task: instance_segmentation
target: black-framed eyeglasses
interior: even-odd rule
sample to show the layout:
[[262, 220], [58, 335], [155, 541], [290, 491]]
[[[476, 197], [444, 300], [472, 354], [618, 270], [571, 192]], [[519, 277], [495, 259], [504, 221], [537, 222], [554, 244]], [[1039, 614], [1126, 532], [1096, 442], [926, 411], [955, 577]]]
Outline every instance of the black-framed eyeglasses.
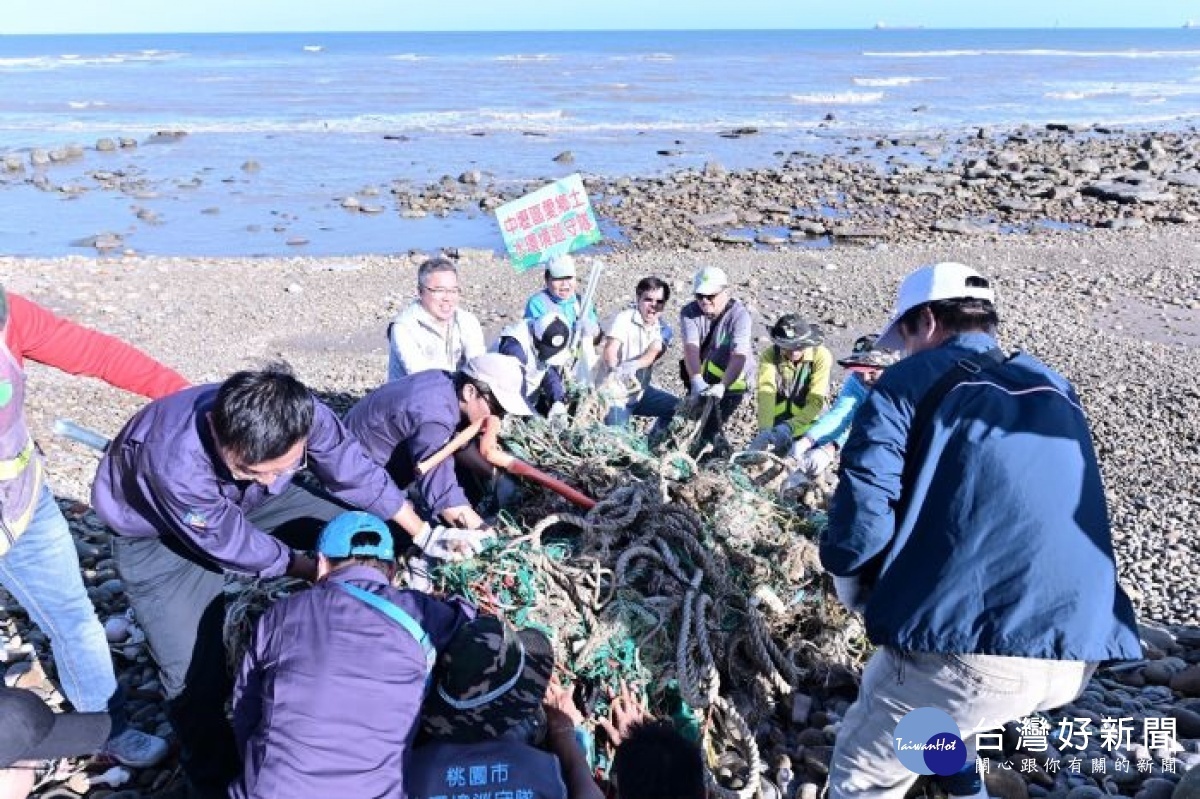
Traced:
[[646, 296], [642, 297], [639, 297], [639, 302], [643, 303], [650, 304], [659, 309], [664, 308], [667, 302], [666, 298], [657, 298]]

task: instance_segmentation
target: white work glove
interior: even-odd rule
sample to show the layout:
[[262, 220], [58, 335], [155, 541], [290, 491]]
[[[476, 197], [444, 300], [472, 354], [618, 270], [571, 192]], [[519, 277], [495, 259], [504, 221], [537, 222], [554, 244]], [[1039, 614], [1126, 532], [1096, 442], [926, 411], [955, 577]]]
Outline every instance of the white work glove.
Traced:
[[694, 396], [698, 396], [704, 393], [708, 388], [708, 384], [701, 375], [696, 375], [691, 377], [690, 382], [690, 393]]
[[726, 389], [724, 383], [719, 382], [708, 387], [702, 394], [702, 396], [719, 400], [724, 397]]
[[558, 430], [565, 429], [569, 423], [569, 418], [567, 406], [561, 402], [555, 402], [548, 411], [547, 419], [552, 429]]
[[473, 530], [430, 525], [426, 523], [414, 542], [426, 556], [443, 560], [454, 561], [472, 558], [481, 552], [488, 543], [496, 537], [494, 531], [489, 528]]
[[838, 598], [847, 609], [859, 613], [863, 612], [869, 599], [870, 589], [864, 586], [858, 577], [844, 577], [834, 576], [833, 579], [835, 591]]
[[806, 437], [800, 437], [792, 446], [788, 456], [794, 460], [801, 461], [806, 453], [812, 448], [813, 444], [812, 440]]
[[786, 423], [782, 423], [768, 430], [760, 431], [750, 443], [748, 450], [753, 451], [770, 451], [776, 454], [786, 449], [792, 441], [790, 426]]
[[827, 447], [821, 447], [815, 449], [811, 449], [802, 456], [800, 463], [800, 469], [806, 474], [809, 479], [816, 480], [832, 464], [833, 455]]

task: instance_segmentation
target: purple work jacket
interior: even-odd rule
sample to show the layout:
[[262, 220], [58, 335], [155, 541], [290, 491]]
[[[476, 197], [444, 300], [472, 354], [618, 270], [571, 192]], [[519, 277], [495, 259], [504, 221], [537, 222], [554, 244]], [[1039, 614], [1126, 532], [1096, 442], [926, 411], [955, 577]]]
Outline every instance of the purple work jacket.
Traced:
[[399, 799], [404, 796], [403, 777], [426, 688], [425, 652], [412, 635], [392, 619], [332, 584], [344, 581], [388, 599], [415, 618], [440, 652], [461, 626], [475, 616], [474, 609], [462, 600], [443, 601], [420, 592], [390, 588], [379, 570], [355, 564], [335, 572], [309, 589], [277, 601], [261, 618], [240, 669], [234, 694], [233, 723], [237, 744], [244, 761], [243, 773], [230, 787], [231, 799], [295, 799], [299, 797], [365, 797]]
[[[285, 573], [290, 551], [285, 544], [251, 524], [244, 515], [287, 489], [293, 476], [283, 474], [268, 487], [250, 481], [235, 481], [214, 447], [206, 414], [211, 410], [219, 385], [212, 384], [186, 389], [146, 405], [124, 426], [99, 464], [92, 491], [92, 505], [98, 516], [122, 537], [175, 537], [198, 556], [229, 572], [268, 577]], [[385, 471], [374, 464], [329, 408], [314, 399], [314, 418], [306, 449], [308, 468], [335, 498], [388, 520], [407, 502]]]
[[435, 515], [450, 507], [470, 506], [469, 501], [457, 479], [454, 458], [448, 458], [424, 476], [416, 476], [415, 466], [442, 448], [456, 433], [464, 419], [451, 375], [444, 371], [426, 370], [389, 382], [365, 396], [346, 415], [345, 424], [374, 462], [385, 467], [398, 485], [407, 486], [414, 482], [429, 512]]

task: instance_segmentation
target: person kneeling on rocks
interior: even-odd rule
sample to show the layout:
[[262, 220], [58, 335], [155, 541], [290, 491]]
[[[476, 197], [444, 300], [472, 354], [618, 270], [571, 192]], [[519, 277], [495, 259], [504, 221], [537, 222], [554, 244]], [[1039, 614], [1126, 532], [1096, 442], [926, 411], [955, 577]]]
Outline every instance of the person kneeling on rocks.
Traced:
[[752, 341], [753, 320], [749, 309], [739, 300], [732, 296], [727, 275], [718, 267], [704, 267], [696, 272], [693, 281], [694, 301], [682, 307], [680, 324], [684, 353], [681, 376], [689, 387], [690, 395], [716, 403], [716, 408], [709, 415], [700, 436], [701, 440], [712, 441], [743, 401], [748, 385], [746, 375], [757, 373]]
[[823, 335], [819, 327], [808, 323], [795, 314], [785, 314], [779, 318], [769, 331], [773, 345], [760, 355], [757, 379], [758, 433], [747, 449], [754, 451], [768, 451], [781, 456], [787, 453], [795, 440], [806, 432], [824, 408], [829, 396], [832, 356], [827, 348], [822, 345]]
[[[864, 670], [858, 698], [845, 714], [833, 753], [828, 784], [829, 799], [901, 799], [918, 777], [897, 755], [897, 725], [911, 710], [935, 708], [947, 714], [964, 746], [951, 749], [961, 758], [939, 763], [947, 776], [975, 761], [977, 734], [1042, 709], [1061, 707], [1081, 695], [1099, 661], [1142, 658], [1133, 607], [1118, 582], [1104, 488], [1086, 416], [1076, 393], [1066, 379], [1027, 353], [1005, 354], [998, 346], [994, 289], [987, 278], [961, 263], [940, 263], [915, 270], [901, 284], [894, 314], [875, 344], [907, 350], [907, 357], [885, 370], [858, 410], [840, 458], [840, 477], [820, 544], [820, 557], [845, 605], [863, 611], [867, 632], [876, 649]], [[929, 743], [925, 736], [900, 743], [909, 749]]]
[[501, 331], [493, 349], [497, 352], [512, 357], [520, 364], [523, 376], [523, 393], [529, 406], [553, 420], [567, 417], [567, 394], [561, 369], [569, 357], [568, 345], [571, 331], [564, 317], [555, 309], [532, 320], [522, 319], [506, 327]]
[[[222, 383], [197, 386], [154, 401], [138, 412], [115, 438], [98, 466], [91, 499], [95, 511], [113, 530], [113, 557], [127, 596], [146, 637], [168, 699], [168, 717], [182, 744], [181, 762], [191, 791], [203, 796], [224, 796], [238, 769], [238, 756], [224, 707], [232, 690], [222, 635], [225, 612], [225, 574], [315, 579], [318, 565], [307, 555], [324, 524], [350, 507], [360, 507], [405, 529], [424, 551], [474, 551], [483, 543], [462, 538], [468, 533], [425, 524], [384, 470], [370, 461], [330, 408], [323, 404], [281, 363], [236, 373]], [[329, 492], [295, 482], [296, 475], [306, 468]]]
[[565, 691], [556, 690], [552, 703], [543, 704], [554, 668], [554, 650], [546, 634], [534, 629], [514, 630], [505, 620], [483, 615], [463, 627], [440, 655], [434, 681], [421, 716], [421, 745], [414, 750], [405, 786], [410, 799], [431, 799], [467, 792], [469, 785], [475, 792], [503, 793], [535, 799], [602, 799], [603, 794], [592, 778], [586, 756], [577, 741], [576, 724], [582, 720]]
[[313, 588], [276, 601], [260, 618], [238, 674], [233, 706], [233, 727], [245, 767], [230, 789], [230, 799], [289, 799], [293, 797], [404, 797], [403, 782], [421, 708], [439, 652], [474, 615], [474, 608], [458, 598], [446, 602], [417, 591], [391, 588], [396, 565], [393, 538], [386, 523], [366, 512], [346, 512], [329, 521], [317, 542], [318, 578]]
[[470, 360], [459, 372], [427, 371], [385, 384], [365, 396], [347, 414], [344, 422], [373, 463], [385, 468], [396, 485], [409, 488], [423, 515], [469, 531], [485, 527], [483, 519], [474, 506], [493, 490], [493, 468], [483, 460], [478, 448], [465, 442], [458, 452], [443, 451], [460, 431], [491, 416], [527, 416], [533, 413], [523, 395], [524, 378], [519, 361], [507, 355], [489, 352]]
[[626, 425], [632, 416], [647, 417], [656, 419], [652, 433], [663, 430], [674, 415], [679, 398], [651, 384], [652, 369], [665, 353], [672, 339], [672, 331], [661, 315], [670, 297], [670, 285], [655, 276], [641, 279], [635, 288], [636, 305], [616, 314], [606, 325], [602, 357], [607, 374], [606, 378], [618, 393], [604, 420], [607, 425]]
[[834, 402], [791, 447], [790, 456], [798, 462], [798, 468], [788, 479], [789, 486], [818, 479], [831, 465], [839, 449], [844, 445], [856, 412], [885, 368], [895, 362], [895, 353], [877, 347], [877, 335], [866, 335], [856, 339], [850, 355], [837, 361], [848, 373]]

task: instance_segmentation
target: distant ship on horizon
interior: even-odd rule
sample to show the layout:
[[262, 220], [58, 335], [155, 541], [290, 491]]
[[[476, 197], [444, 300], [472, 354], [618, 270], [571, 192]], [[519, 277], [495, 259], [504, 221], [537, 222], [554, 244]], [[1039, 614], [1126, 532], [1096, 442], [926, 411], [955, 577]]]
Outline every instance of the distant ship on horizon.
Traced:
[[1200, 23], [1193, 19], [1189, 19], [1184, 23], [1182, 27], [1186, 29], [1200, 28]]

